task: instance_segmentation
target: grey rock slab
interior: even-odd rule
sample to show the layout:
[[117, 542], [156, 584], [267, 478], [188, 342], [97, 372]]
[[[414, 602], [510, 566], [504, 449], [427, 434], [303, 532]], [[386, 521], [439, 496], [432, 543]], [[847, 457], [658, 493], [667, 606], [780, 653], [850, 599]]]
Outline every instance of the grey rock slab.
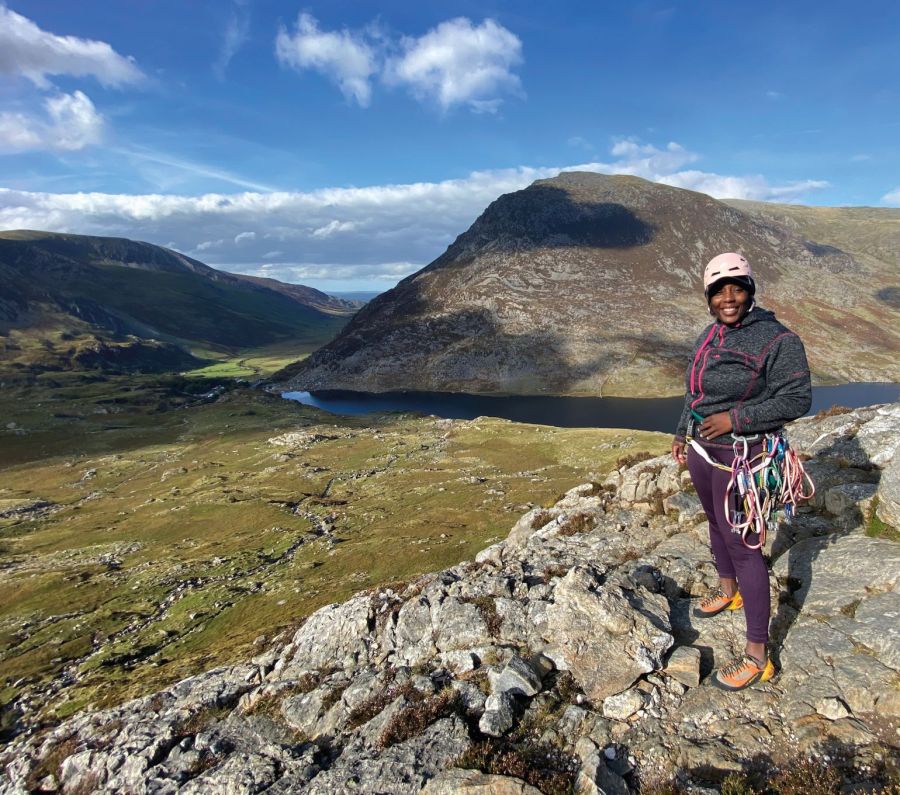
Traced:
[[521, 516], [510, 531], [506, 539], [506, 547], [512, 550], [526, 545], [528, 541], [537, 531], [547, 527], [550, 523], [555, 523], [556, 517], [560, 512], [539, 508], [535, 508]]
[[417, 596], [407, 601], [400, 609], [393, 634], [395, 646], [394, 653], [396, 663], [413, 666], [425, 663], [436, 651], [432, 639], [432, 616], [429, 601], [423, 596]]
[[508, 693], [515, 695], [532, 696], [540, 691], [542, 678], [529, 662], [516, 655], [511, 658], [499, 673], [489, 672], [489, 677], [493, 694]]
[[428, 780], [433, 778], [468, 747], [470, 741], [465, 723], [459, 717], [454, 716], [437, 721], [418, 736], [380, 751], [356, 740], [348, 744], [332, 766], [317, 775], [304, 790], [309, 795], [332, 795], [349, 791], [371, 795], [387, 793], [394, 795], [417, 795]]
[[882, 472], [878, 488], [878, 500], [877, 515], [882, 521], [896, 529], [900, 529], [900, 455], [895, 455]]
[[177, 791], [186, 795], [239, 795], [243, 793], [251, 793], [260, 792], [271, 786], [281, 775], [281, 766], [275, 759], [254, 754], [234, 753], [222, 762], [186, 784], [179, 787]]
[[867, 455], [871, 464], [881, 467], [885, 467], [896, 458], [897, 451], [900, 446], [900, 402], [883, 406], [876, 409], [872, 418], [865, 422], [857, 433], [855, 439], [857, 443]]
[[328, 605], [313, 613], [295, 634], [291, 644], [295, 650], [284, 669], [315, 670], [337, 666], [347, 668], [369, 663], [371, 641], [369, 623], [372, 616], [371, 597], [364, 594], [353, 598], [342, 604]]
[[488, 696], [484, 704], [485, 710], [479, 721], [479, 728], [482, 733], [495, 737], [500, 737], [512, 728], [514, 721], [514, 703], [511, 695], [507, 691]]
[[663, 505], [667, 512], [674, 512], [678, 514], [678, 523], [693, 523], [706, 516], [699, 499], [696, 495], [683, 491], [679, 491], [664, 499]]
[[575, 746], [575, 752], [581, 762], [576, 781], [575, 788], [576, 795], [629, 795], [629, 789], [624, 779], [608, 767], [605, 754], [595, 742], [587, 737], [582, 737]]
[[673, 643], [668, 617], [668, 605], [663, 597], [651, 594], [644, 589], [627, 590], [611, 583], [600, 583], [595, 572], [583, 567], [574, 567], [558, 584], [554, 593], [554, 603], [547, 607], [547, 625], [545, 639], [557, 652], [591, 701], [597, 701], [626, 689], [642, 674], [661, 668], [663, 655]]
[[457, 768], [449, 768], [442, 771], [429, 781], [421, 791], [421, 795], [540, 795], [540, 790], [517, 778], [483, 773], [479, 771]]
[[491, 634], [478, 606], [471, 602], [465, 602], [453, 597], [448, 597], [439, 604], [432, 606], [431, 622], [434, 629], [434, 644], [441, 651], [470, 648], [481, 645], [489, 645], [491, 641]]
[[893, 591], [873, 595], [863, 600], [854, 613], [854, 626], [849, 630], [852, 638], [873, 652], [880, 662], [900, 673], [900, 593]]
[[781, 580], [791, 579], [799, 583], [799, 588], [792, 595], [792, 600], [805, 611], [825, 613], [838, 612], [874, 591], [890, 591], [895, 589], [900, 581], [900, 545], [883, 539], [870, 538], [859, 533], [851, 533], [841, 536], [809, 539], [798, 543], [776, 561], [772, 569]]
[[875, 484], [869, 483], [844, 483], [826, 490], [824, 498], [825, 508], [832, 515], [839, 516], [849, 512], [853, 512], [858, 519], [867, 515], [872, 499], [879, 487]]

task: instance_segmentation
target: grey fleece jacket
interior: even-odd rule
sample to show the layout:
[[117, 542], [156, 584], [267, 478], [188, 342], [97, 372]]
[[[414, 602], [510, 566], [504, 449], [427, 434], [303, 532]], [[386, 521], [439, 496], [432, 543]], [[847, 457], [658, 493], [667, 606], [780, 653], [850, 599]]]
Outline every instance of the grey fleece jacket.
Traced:
[[[784, 424], [805, 414], [811, 406], [811, 379], [804, 347], [798, 336], [779, 323], [771, 311], [756, 306], [736, 325], [728, 326], [716, 321], [705, 329], [696, 342], [686, 373], [686, 394], [684, 407], [676, 431], [676, 438], [686, 438], [693, 411], [703, 417], [720, 412], [729, 411], [734, 433], [745, 435], [776, 430]], [[725, 435], [713, 441], [731, 443], [730, 435]]]

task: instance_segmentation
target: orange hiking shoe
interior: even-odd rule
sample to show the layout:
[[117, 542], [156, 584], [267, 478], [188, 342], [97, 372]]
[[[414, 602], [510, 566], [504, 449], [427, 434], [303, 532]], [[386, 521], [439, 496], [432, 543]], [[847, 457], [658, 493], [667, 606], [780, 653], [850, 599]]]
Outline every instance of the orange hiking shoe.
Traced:
[[748, 687], [758, 682], [764, 682], [770, 680], [775, 675], [775, 669], [771, 660], [767, 658], [764, 665], [760, 667], [759, 661], [750, 655], [744, 654], [729, 664], [718, 669], [712, 679], [713, 684], [718, 688], [729, 691], [738, 691]]
[[714, 616], [725, 610], [737, 610], [743, 608], [743, 600], [739, 591], [730, 597], [720, 588], [715, 588], [711, 593], [700, 602], [699, 606], [694, 608], [693, 615], [699, 618], [705, 618]]

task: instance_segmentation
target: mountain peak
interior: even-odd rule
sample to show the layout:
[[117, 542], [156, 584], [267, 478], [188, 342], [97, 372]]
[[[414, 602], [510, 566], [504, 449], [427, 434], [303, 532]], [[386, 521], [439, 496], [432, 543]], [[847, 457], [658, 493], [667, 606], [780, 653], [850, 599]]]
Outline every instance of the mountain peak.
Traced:
[[[867, 255], [854, 257], [834, 245], [811, 242], [793, 225], [758, 212], [747, 212], [702, 194], [627, 176], [567, 172], [496, 199], [439, 258], [366, 306], [335, 340], [300, 365], [290, 387], [308, 389], [460, 391], [482, 393], [657, 396], [681, 393], [685, 359], [699, 330], [708, 322], [700, 277], [706, 261], [722, 251], [742, 251], [752, 263], [762, 303], [805, 339], [815, 375], [831, 381], [900, 380], [895, 351], [900, 345], [900, 315], [875, 294], [896, 271], [896, 264]], [[887, 312], [895, 319], [891, 325], [871, 320]], [[836, 322], [842, 326], [841, 337], [833, 335]]]

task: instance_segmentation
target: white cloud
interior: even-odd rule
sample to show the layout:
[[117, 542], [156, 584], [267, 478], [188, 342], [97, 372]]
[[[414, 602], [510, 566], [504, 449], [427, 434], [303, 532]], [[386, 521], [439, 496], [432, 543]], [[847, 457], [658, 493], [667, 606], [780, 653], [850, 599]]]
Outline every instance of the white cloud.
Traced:
[[335, 81], [346, 98], [354, 100], [362, 107], [368, 106], [371, 99], [371, 78], [378, 70], [378, 58], [375, 50], [362, 37], [345, 29], [338, 32], [324, 32], [319, 29], [317, 19], [305, 12], [299, 15], [293, 36], [282, 26], [276, 38], [276, 55], [280, 63], [299, 70], [310, 69], [317, 71]]
[[213, 67], [213, 71], [220, 80], [224, 79], [225, 73], [231, 61], [247, 40], [249, 34], [250, 20], [250, 15], [246, 0], [234, 0], [232, 7], [225, 29], [219, 56]]
[[344, 222], [332, 220], [327, 224], [312, 231], [312, 236], [316, 238], [326, 238], [338, 233], [352, 231], [358, 227], [357, 222]]
[[895, 205], [900, 206], [900, 187], [898, 187], [883, 196], [881, 201], [886, 204], [891, 205]]
[[719, 198], [726, 198], [768, 201], [793, 202], [815, 190], [823, 189], [829, 186], [828, 181], [816, 180], [795, 181], [779, 185], [771, 185], [762, 175], [742, 176], [725, 176], [712, 173], [691, 170], [660, 177], [659, 181], [665, 184], [700, 192]]
[[[530, 167], [474, 172], [464, 179], [355, 188], [329, 188], [308, 192], [251, 192], [181, 196], [168, 194], [126, 195], [94, 193], [53, 194], [0, 189], [0, 229], [26, 228], [120, 236], [153, 242], [172, 242], [180, 250], [229, 271], [255, 272], [265, 263], [270, 275], [292, 281], [307, 279], [397, 280], [436, 258], [498, 195], [518, 190], [538, 179], [551, 177], [566, 169], [634, 175], [721, 197], [790, 201], [826, 185], [817, 180], [775, 185], [758, 175], [738, 177], [681, 168], [699, 157], [674, 142], [662, 148], [630, 140], [615, 142], [616, 156], [608, 162], [592, 162], [564, 167]], [[884, 201], [900, 203], [900, 187]]]
[[384, 74], [386, 82], [408, 86], [417, 98], [435, 100], [444, 110], [465, 103], [478, 112], [495, 112], [502, 100], [499, 95], [507, 93], [521, 95], [521, 82], [511, 70], [522, 62], [522, 43], [517, 36], [490, 18], [477, 27], [467, 18], [458, 18], [443, 22], [419, 38], [405, 37], [401, 42], [403, 54], [388, 61]]
[[74, 151], [99, 142], [102, 137], [104, 121], [89, 98], [79, 90], [71, 94], [61, 94], [46, 98], [43, 103], [45, 118], [34, 114], [15, 112], [0, 112], [0, 152], [11, 152], [42, 149], [61, 151]]
[[613, 156], [620, 158], [620, 170], [616, 173], [627, 173], [652, 179], [657, 175], [667, 174], [697, 160], [699, 156], [687, 150], [677, 143], [671, 142], [666, 145], [665, 149], [661, 150], [652, 145], [643, 144], [632, 138], [616, 140], [610, 151]]
[[22, 75], [41, 87], [48, 87], [47, 75], [92, 76], [105, 86], [116, 86], [140, 81], [144, 76], [132, 59], [119, 55], [108, 43], [71, 36], [61, 36], [42, 30], [32, 21], [0, 4], [0, 74]]

